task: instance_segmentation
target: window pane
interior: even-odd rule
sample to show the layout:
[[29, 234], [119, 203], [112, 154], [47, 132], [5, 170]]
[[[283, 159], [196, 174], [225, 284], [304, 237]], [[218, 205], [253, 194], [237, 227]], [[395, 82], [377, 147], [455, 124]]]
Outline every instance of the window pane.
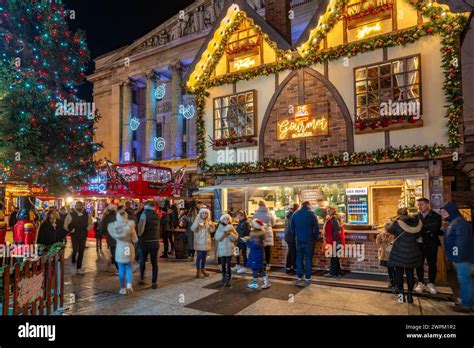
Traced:
[[367, 77], [369, 78], [373, 78], [378, 76], [378, 66], [374, 66], [376, 67], [369, 67], [367, 70]]
[[398, 86], [402, 87], [406, 85], [406, 74], [396, 74], [394, 77], [394, 86]]
[[407, 59], [407, 71], [413, 70], [417, 70], [419, 67], [419, 61], [418, 57], [414, 57]]
[[367, 91], [366, 85], [366, 81], [362, 81], [360, 82], [356, 82], [356, 94], [366, 93]]
[[364, 95], [357, 96], [357, 106], [365, 106], [367, 103], [367, 95], [364, 94]]
[[415, 84], [419, 83], [419, 75], [417, 71], [413, 71], [415, 72], [411, 72], [407, 73], [406, 84], [408, 85]]
[[389, 75], [390, 76], [381, 77], [380, 80], [380, 88], [391, 88], [391, 76]]
[[376, 79], [372, 79], [368, 80], [368, 90], [370, 91], [374, 91], [379, 89], [379, 82], [377, 78]]
[[368, 104], [371, 105], [379, 105], [380, 101], [380, 98], [378, 93], [369, 93], [368, 96]]
[[412, 98], [419, 98], [420, 96], [420, 89], [419, 85], [410, 85], [412, 86], [407, 86], [406, 91], [407, 89], [407, 97], [411, 99]]
[[366, 79], [366, 69], [364, 68], [360, 69], [357, 69], [355, 73], [356, 77], [357, 82], [358, 81]]
[[218, 109], [219, 102], [214, 102], [215, 128], [214, 133], [215, 139], [240, 136], [254, 135], [254, 116], [255, 110], [253, 102], [254, 98], [254, 91], [250, 92], [247, 92], [235, 94], [224, 98], [216, 98], [222, 100], [221, 107]]
[[380, 96], [380, 101], [383, 102], [387, 102], [392, 99], [392, 90], [390, 89], [386, 90], [382, 90]]
[[420, 108], [417, 103], [421, 99], [420, 78], [420, 57], [403, 58], [389, 62], [384, 62], [365, 68], [356, 68], [355, 73], [354, 91], [355, 96], [356, 118], [358, 119], [380, 117], [380, 103], [386, 103], [392, 100], [393, 102], [402, 101], [408, 101], [413, 109], [419, 110]]
[[385, 64], [380, 66], [380, 75], [390, 75], [391, 73], [391, 64]]
[[357, 111], [357, 117], [361, 119], [365, 119], [367, 116], [367, 109], [365, 108], [358, 108]]

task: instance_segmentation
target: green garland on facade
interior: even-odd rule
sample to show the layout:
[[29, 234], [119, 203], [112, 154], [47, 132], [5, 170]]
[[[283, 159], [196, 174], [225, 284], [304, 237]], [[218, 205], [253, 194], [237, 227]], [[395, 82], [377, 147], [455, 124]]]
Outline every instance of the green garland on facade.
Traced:
[[[224, 164], [208, 165], [206, 161], [205, 122], [204, 120], [206, 89], [243, 80], [249, 80], [262, 76], [267, 76], [285, 70], [295, 70], [305, 67], [309, 67], [315, 64], [354, 56], [386, 47], [403, 46], [415, 42], [426, 35], [440, 35], [442, 45], [442, 66], [445, 79], [443, 87], [447, 103], [448, 133], [450, 147], [457, 147], [462, 143], [460, 131], [462, 112], [461, 68], [460, 67], [458, 38], [468, 25], [466, 18], [461, 15], [447, 15], [441, 7], [431, 5], [427, 0], [406, 0], [431, 21], [410, 29], [402, 30], [396, 33], [383, 34], [364, 40], [335, 47], [323, 51], [319, 50], [320, 43], [341, 17], [347, 0], [339, 0], [330, 14], [326, 23], [318, 27], [312, 38], [313, 48], [306, 56], [299, 58], [294, 58], [289, 55], [280, 56], [276, 63], [257, 67], [215, 78], [204, 78], [200, 84], [192, 93], [196, 94], [197, 110], [197, 139], [198, 165], [204, 172], [217, 173], [239, 173], [264, 171], [271, 160], [255, 163]], [[408, 159], [405, 154], [415, 154], [419, 158], [435, 158], [445, 151], [446, 147], [436, 144], [432, 146], [418, 146], [395, 149], [391, 148], [389, 152], [396, 156], [390, 160], [397, 160], [396, 155], [403, 151], [403, 159]], [[342, 164], [341, 156], [326, 155], [305, 160], [314, 163], [324, 163], [320, 166], [332, 166]], [[368, 155], [368, 160], [363, 163], [351, 161], [344, 161], [344, 165], [379, 163], [380, 153], [386, 154], [387, 149], [380, 149]], [[349, 155], [353, 158], [365, 157], [367, 153], [354, 153]], [[429, 156], [418, 156], [420, 147]], [[225, 44], [220, 46], [220, 58], [224, 52]], [[272, 161], [288, 161], [288, 159]], [[334, 160], [327, 160], [328, 156]], [[231, 32], [226, 30], [227, 35]]]
[[415, 145], [396, 148], [392, 147], [385, 149], [379, 149], [371, 152], [348, 153], [339, 155], [329, 154], [314, 157], [307, 159], [301, 159], [294, 157], [295, 156], [282, 159], [266, 159], [263, 161], [251, 163], [249, 162], [244, 163], [218, 164], [204, 167], [206, 172], [212, 174], [222, 174], [231, 175], [249, 173], [257, 173], [282, 170], [323, 168], [326, 167], [343, 167], [359, 165], [365, 165], [422, 159], [432, 159], [439, 158], [446, 155], [446, 146], [435, 144], [432, 146], [423, 146]]

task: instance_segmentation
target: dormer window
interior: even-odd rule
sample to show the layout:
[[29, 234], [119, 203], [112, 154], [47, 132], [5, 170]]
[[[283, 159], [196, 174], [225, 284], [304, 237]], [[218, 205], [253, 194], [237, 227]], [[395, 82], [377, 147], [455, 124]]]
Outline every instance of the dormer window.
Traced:
[[344, 21], [346, 33], [346, 42], [361, 40], [370, 37], [396, 30], [396, 19], [394, 15], [395, 11], [395, 4], [394, 0], [351, 0], [346, 6], [344, 13]]
[[243, 22], [237, 31], [232, 34], [226, 46], [227, 68], [227, 73], [230, 73], [261, 65], [262, 59], [262, 39], [255, 29], [251, 27], [249, 20]]

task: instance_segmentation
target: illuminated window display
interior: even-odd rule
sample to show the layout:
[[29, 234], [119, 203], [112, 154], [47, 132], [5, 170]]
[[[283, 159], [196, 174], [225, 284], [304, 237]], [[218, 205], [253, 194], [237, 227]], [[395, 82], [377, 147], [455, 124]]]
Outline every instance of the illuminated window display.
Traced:
[[251, 136], [255, 136], [256, 112], [256, 91], [248, 91], [246, 92], [240, 93], [214, 99], [214, 140], [232, 137]]

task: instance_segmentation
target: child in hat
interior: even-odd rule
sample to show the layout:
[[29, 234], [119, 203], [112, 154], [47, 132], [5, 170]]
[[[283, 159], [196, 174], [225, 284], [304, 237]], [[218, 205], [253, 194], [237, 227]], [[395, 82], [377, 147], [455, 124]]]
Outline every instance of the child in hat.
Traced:
[[249, 254], [247, 262], [247, 266], [252, 270], [253, 274], [253, 278], [251, 282], [247, 285], [248, 288], [253, 289], [259, 289], [258, 279], [261, 275], [263, 282], [261, 289], [268, 289], [271, 285], [265, 272], [265, 268], [263, 260], [264, 258], [264, 245], [265, 231], [266, 225], [262, 220], [254, 219], [252, 222], [252, 230], [249, 236], [241, 238], [246, 243], [249, 250]]
[[222, 275], [222, 283], [224, 287], [230, 287], [231, 273], [231, 260], [234, 253], [235, 246], [234, 243], [238, 238], [238, 234], [231, 222], [231, 216], [228, 214], [224, 214], [220, 217], [220, 221], [215, 234], [215, 240], [218, 241], [217, 256], [221, 259]]

